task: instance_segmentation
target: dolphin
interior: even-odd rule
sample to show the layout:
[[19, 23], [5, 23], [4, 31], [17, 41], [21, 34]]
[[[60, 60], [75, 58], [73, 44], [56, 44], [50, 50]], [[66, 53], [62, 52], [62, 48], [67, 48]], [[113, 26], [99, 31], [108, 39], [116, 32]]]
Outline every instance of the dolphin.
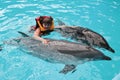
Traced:
[[55, 31], [56, 31], [62, 34], [62, 36], [67, 37], [68, 39], [68, 37], [77, 41], [81, 43], [82, 44], [87, 45], [93, 47], [95, 47], [107, 49], [107, 50], [112, 52], [115, 53], [114, 48], [113, 50], [103, 36], [96, 32], [90, 29], [78, 26], [69, 26], [65, 25], [65, 23], [58, 19], [58, 21], [57, 19], [58, 25], [55, 29]]
[[21, 49], [24, 49], [29, 51], [31, 51], [27, 53], [37, 57], [41, 59], [52, 63], [56, 63], [65, 64], [64, 68], [59, 72], [65, 74], [66, 74], [71, 71], [74, 72], [76, 70], [76, 66], [83, 63], [90, 61], [107, 60], [111, 60], [111, 58], [105, 55], [100, 51], [89, 46], [83, 45], [77, 43], [61, 40], [49, 39], [48, 38], [49, 42], [48, 44], [44, 44], [40, 41], [36, 40], [33, 38], [22, 32], [18, 32], [24, 36], [25, 37], [15, 38], [4, 42], [4, 44], [10, 45], [17, 46]]

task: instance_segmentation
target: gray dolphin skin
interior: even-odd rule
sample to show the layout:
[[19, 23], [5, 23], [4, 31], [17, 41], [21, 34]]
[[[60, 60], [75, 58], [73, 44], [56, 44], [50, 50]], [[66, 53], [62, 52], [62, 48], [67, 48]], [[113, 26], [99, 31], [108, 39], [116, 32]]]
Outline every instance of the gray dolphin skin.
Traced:
[[65, 64], [65, 67], [59, 72], [65, 74], [66, 74], [71, 71], [73, 72], [77, 69], [75, 69], [77, 65], [90, 61], [105, 60], [111, 60], [111, 58], [107, 56], [106, 56], [100, 51], [89, 46], [83, 45], [77, 43], [65, 41], [62, 40], [48, 39], [50, 42], [48, 44], [44, 44], [40, 41], [36, 40], [31, 37], [30, 38], [27, 34], [20, 32], [18, 32], [24, 36], [24, 37], [17, 38], [9, 40], [5, 42], [4, 43], [8, 45], [18, 46], [19, 47], [26, 50], [31, 51], [27, 53], [37, 57], [41, 59], [52, 63], [56, 63]]
[[114, 49], [111, 48], [108, 43], [103, 36], [98, 33], [95, 32], [87, 28], [82, 27], [78, 26], [70, 26], [64, 25], [66, 24], [61, 21], [62, 20], [57, 19], [59, 20], [57, 21], [59, 26], [55, 28], [55, 32], [56, 31], [62, 34], [62, 36], [73, 39], [83, 44], [93, 47], [97, 47], [106, 49], [114, 53], [115, 53]]

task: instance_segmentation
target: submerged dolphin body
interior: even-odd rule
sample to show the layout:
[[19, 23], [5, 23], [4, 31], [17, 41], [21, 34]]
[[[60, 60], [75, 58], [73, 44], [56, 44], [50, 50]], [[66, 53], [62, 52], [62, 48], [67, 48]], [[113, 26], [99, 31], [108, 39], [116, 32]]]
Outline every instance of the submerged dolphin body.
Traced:
[[29, 37], [23, 33], [22, 32], [18, 32], [21, 33], [26, 37], [23, 37], [15, 39], [10, 40], [5, 42], [5, 44], [13, 45], [15, 46], [19, 46], [21, 48], [28, 50], [30, 50], [29, 54], [39, 57], [39, 58], [52, 63], [60, 63], [65, 64], [65, 65], [64, 69], [60, 71], [60, 73], [64, 73], [65, 74], [69, 72], [70, 71], [74, 71], [77, 65], [82, 63], [90, 61], [103, 60], [111, 60], [111, 58], [107, 56], [106, 56], [101, 52], [93, 48], [83, 45], [78, 44], [76, 43], [65, 41], [49, 39], [47, 40], [51, 41], [47, 44], [44, 44], [41, 42], [30, 37]]
[[55, 31], [56, 31], [60, 32], [64, 37], [68, 37], [73, 39], [81, 43], [89, 46], [93, 46], [101, 48], [104, 48], [114, 53], [115, 51], [110, 47], [108, 43], [105, 39], [104, 37], [97, 33], [87, 28], [82, 27], [78, 26], [68, 26], [64, 24], [66, 23], [61, 22], [63, 21], [58, 20], [58, 25], [59, 23], [58, 29], [56, 26]]

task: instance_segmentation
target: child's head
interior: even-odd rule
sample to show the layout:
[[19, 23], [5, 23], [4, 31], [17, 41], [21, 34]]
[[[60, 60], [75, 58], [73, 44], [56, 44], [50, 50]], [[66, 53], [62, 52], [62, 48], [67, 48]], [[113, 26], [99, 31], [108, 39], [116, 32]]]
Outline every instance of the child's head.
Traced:
[[53, 18], [50, 16], [40, 16], [40, 22], [44, 28], [49, 29], [52, 24]]

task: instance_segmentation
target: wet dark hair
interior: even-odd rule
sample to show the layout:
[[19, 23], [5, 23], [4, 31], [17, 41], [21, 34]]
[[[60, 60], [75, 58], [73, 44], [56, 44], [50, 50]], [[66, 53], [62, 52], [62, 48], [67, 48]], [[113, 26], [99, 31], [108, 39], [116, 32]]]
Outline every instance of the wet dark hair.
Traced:
[[44, 22], [52, 22], [53, 18], [50, 16], [40, 16], [40, 20], [41, 24]]

